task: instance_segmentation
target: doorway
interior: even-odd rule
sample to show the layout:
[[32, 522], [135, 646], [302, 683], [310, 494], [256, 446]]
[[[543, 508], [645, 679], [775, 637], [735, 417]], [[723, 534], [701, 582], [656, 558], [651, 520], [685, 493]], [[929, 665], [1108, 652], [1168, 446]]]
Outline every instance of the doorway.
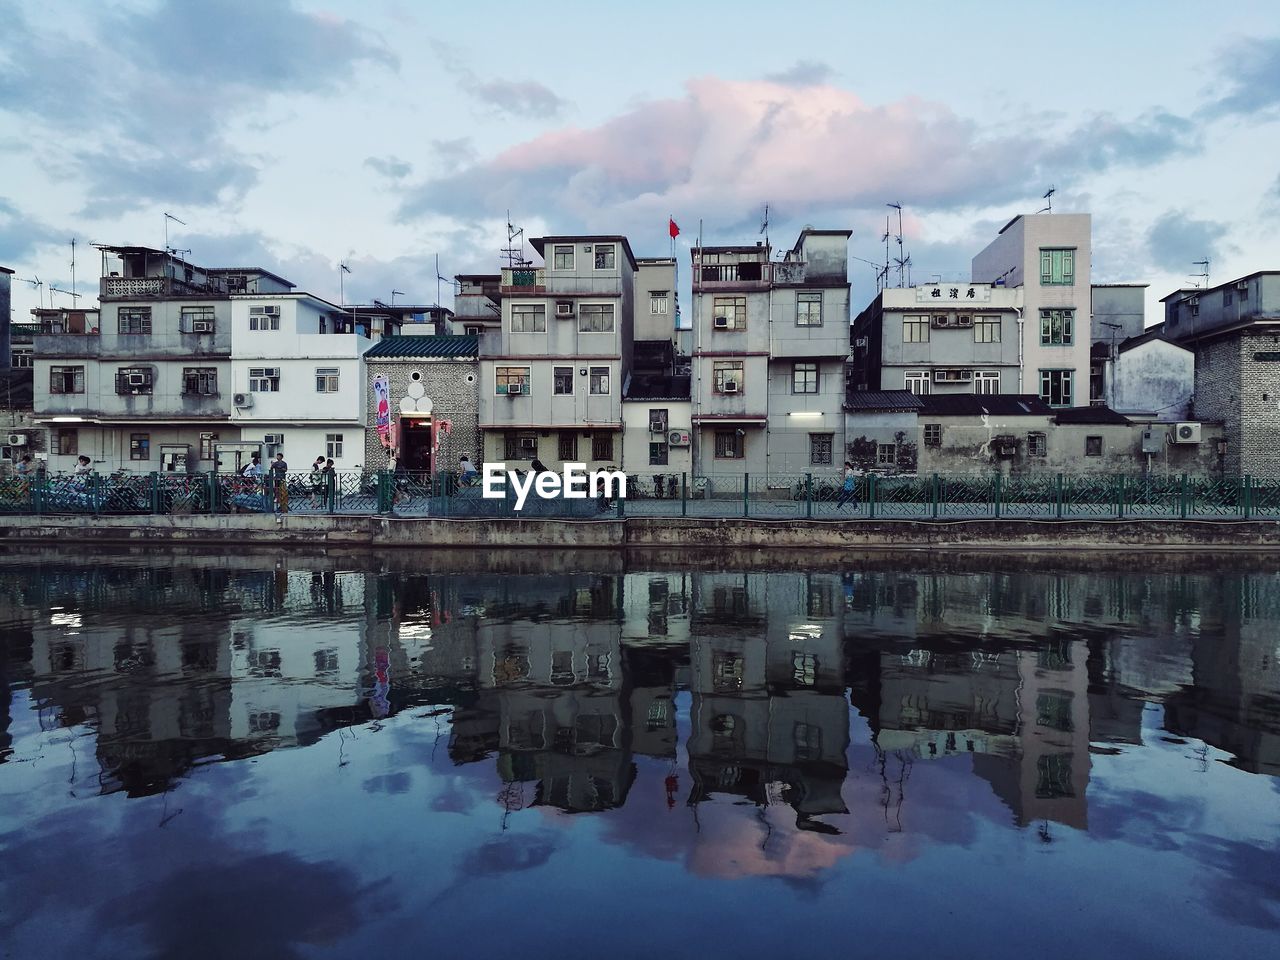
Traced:
[[400, 464], [409, 474], [421, 480], [429, 478], [434, 468], [433, 422], [431, 416], [401, 417], [398, 430], [399, 442]]

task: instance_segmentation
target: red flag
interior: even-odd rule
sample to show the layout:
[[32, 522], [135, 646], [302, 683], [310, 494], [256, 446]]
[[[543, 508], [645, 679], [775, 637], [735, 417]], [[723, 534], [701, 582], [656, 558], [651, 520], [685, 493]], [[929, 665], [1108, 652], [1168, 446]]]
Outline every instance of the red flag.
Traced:
[[679, 236], [680, 230], [673, 218], [669, 218], [669, 234], [672, 240]]

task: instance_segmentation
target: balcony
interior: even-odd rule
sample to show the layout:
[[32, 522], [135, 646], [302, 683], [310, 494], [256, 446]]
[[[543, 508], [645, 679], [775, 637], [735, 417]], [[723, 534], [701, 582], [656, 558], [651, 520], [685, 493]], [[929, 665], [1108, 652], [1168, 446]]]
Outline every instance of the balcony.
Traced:
[[510, 267], [502, 269], [500, 292], [514, 294], [541, 294], [546, 292], [546, 273], [545, 268], [526, 267]]
[[768, 262], [753, 260], [747, 262], [718, 264], [710, 263], [699, 263], [695, 265], [693, 284], [693, 292], [768, 290], [772, 280], [772, 271], [775, 265]]
[[122, 300], [153, 299], [175, 297], [224, 297], [227, 292], [223, 283], [212, 280], [207, 283], [189, 283], [178, 278], [156, 277], [126, 277], [111, 276], [100, 278], [100, 300]]

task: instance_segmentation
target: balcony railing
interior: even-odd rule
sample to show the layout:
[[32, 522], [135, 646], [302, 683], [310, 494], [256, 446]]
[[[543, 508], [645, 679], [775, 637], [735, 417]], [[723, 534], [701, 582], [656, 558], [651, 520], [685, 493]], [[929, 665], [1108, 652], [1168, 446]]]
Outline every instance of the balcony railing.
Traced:
[[100, 277], [100, 299], [138, 299], [191, 296], [223, 296], [228, 292], [222, 282], [212, 281], [205, 283], [190, 283], [177, 278], [155, 277]]
[[503, 293], [536, 292], [545, 292], [546, 286], [546, 273], [545, 268], [526, 267], [509, 267], [502, 269], [501, 289]]

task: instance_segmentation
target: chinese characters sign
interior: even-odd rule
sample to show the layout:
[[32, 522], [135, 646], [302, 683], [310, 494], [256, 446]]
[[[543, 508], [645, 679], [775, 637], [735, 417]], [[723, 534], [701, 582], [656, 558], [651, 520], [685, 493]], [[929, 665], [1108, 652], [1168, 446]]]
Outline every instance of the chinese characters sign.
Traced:
[[991, 296], [991, 287], [987, 284], [944, 284], [921, 285], [916, 287], [916, 303], [989, 303]]

